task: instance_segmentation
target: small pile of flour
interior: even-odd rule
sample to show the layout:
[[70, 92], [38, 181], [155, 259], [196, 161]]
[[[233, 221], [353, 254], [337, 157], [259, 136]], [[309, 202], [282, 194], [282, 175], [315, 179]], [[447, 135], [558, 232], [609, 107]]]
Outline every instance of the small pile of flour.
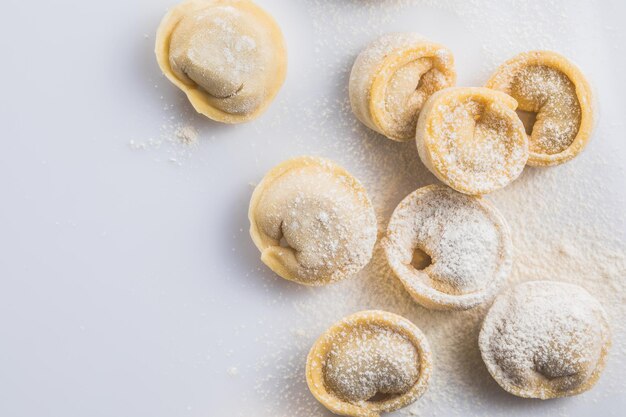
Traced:
[[[176, 165], [181, 165], [192, 156], [198, 144], [199, 133], [196, 127], [187, 123], [169, 121], [161, 125], [158, 137], [139, 140], [132, 139], [127, 143], [131, 150], [154, 150], [165, 149], [167, 156], [167, 161]], [[156, 159], [158, 163], [162, 159]]]
[[192, 144], [197, 140], [198, 136], [198, 132], [194, 126], [188, 125], [184, 125], [178, 127], [175, 133], [177, 138], [178, 138], [185, 144]]

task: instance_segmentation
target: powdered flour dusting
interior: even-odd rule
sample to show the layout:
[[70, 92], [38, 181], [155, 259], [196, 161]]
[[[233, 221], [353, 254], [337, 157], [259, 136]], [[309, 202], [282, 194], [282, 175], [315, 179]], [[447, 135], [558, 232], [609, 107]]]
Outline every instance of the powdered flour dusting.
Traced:
[[[326, 81], [325, 92], [296, 108], [284, 108], [273, 120], [261, 120], [257, 128], [259, 132], [275, 127], [280, 119], [289, 117], [299, 130], [283, 132], [298, 142], [302, 151], [334, 159], [358, 178], [366, 188], [377, 212], [380, 230], [384, 230], [391, 212], [404, 197], [419, 187], [437, 182], [420, 162], [413, 142], [393, 143], [363, 126], [352, 114], [347, 97], [347, 81], [354, 58], [369, 41], [387, 31], [398, 30], [394, 24], [409, 10], [438, 9], [458, 19], [460, 33], [469, 33], [483, 43], [482, 74], [471, 78], [482, 84], [498, 65], [522, 50], [552, 48], [567, 54], [573, 51], [558, 41], [561, 31], [576, 32], [575, 27], [582, 17], [574, 13], [565, 17], [566, 3], [557, 0], [531, 4], [508, 1], [480, 3], [476, 1], [426, 1], [408, 0], [331, 2], [319, 0], [303, 1], [312, 17], [316, 44], [315, 53], [325, 50], [336, 51], [333, 59], [317, 60], [314, 70]], [[600, 170], [620, 171], [619, 165], [605, 159], [594, 143], [609, 135], [615, 135], [619, 126], [601, 122], [587, 150], [572, 162], [553, 169], [526, 168], [518, 180], [486, 198], [498, 208], [509, 224], [513, 241], [513, 269], [505, 287], [521, 282], [540, 279], [564, 281], [580, 285], [598, 299], [608, 313], [614, 337], [614, 347], [609, 356], [607, 367], [596, 389], [578, 397], [556, 402], [523, 401], [524, 407], [564, 416], [572, 404], [598, 401], [602, 396], [618, 395], [626, 389], [620, 370], [626, 362], [626, 352], [619, 346], [626, 342], [626, 279], [625, 246], [619, 235], [625, 224], [623, 214], [605, 204], [613, 184], [596, 184], [594, 175]], [[297, 325], [281, 330], [278, 322], [262, 342], [272, 346], [272, 353], [260, 359], [256, 369], [264, 375], [257, 380], [256, 393], [264, 404], [257, 410], [260, 415], [294, 417], [331, 416], [308, 392], [304, 376], [305, 355], [317, 337], [332, 323], [356, 311], [375, 308], [399, 314], [413, 321], [428, 337], [434, 356], [434, 369], [429, 390], [415, 404], [393, 415], [485, 415], [485, 402], [491, 412], [516, 412], [522, 401], [504, 392], [489, 375], [479, 353], [477, 339], [487, 305], [463, 312], [437, 312], [424, 309], [412, 300], [387, 266], [383, 252], [377, 244], [372, 262], [355, 277], [328, 287], [302, 290], [306, 295], [293, 300], [282, 296], [280, 302], [292, 304]], [[484, 24], [484, 15], [505, 17]], [[333, 137], [322, 146], [313, 138]], [[425, 33], [437, 42], [436, 33]]]

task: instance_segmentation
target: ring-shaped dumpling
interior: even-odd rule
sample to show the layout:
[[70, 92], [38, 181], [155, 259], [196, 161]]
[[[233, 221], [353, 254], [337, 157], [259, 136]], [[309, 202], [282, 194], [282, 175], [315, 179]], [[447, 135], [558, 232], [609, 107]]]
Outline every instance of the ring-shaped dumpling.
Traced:
[[410, 321], [400, 316], [386, 312], [373, 310], [359, 312], [345, 318], [331, 327], [315, 342], [308, 355], [306, 367], [306, 378], [310, 390], [317, 400], [334, 413], [343, 415], [359, 417], [377, 417], [383, 412], [390, 412], [409, 405], [418, 399], [427, 388], [432, 368], [431, 352], [425, 335]]
[[340, 280], [359, 271], [370, 261], [377, 236], [377, 223], [374, 210], [363, 186], [343, 168], [326, 159], [310, 157], [300, 157], [283, 162], [269, 171], [254, 191], [249, 208], [250, 232], [252, 239], [262, 254], [261, 259], [266, 265], [283, 278], [307, 285], [319, 286]]
[[417, 126], [416, 139], [419, 156], [426, 167], [441, 181], [458, 191], [468, 194], [485, 194], [503, 187], [520, 175], [528, 159], [528, 142], [524, 128], [515, 111], [517, 104], [515, 100], [502, 92], [480, 87], [460, 87], [444, 89], [432, 95], [422, 110]]
[[611, 344], [611, 337], [607, 316], [601, 304], [585, 290], [579, 286], [567, 283], [550, 281], [532, 281], [517, 285], [498, 296], [485, 318], [479, 337], [479, 348], [488, 371], [500, 386], [510, 393], [521, 397], [546, 399], [576, 395], [593, 388], [604, 368], [607, 354]]
[[349, 82], [349, 94], [352, 109], [358, 119], [367, 126], [393, 140], [404, 141], [414, 138], [419, 113], [429, 96], [437, 91], [455, 84], [456, 78], [453, 55], [450, 50], [443, 46], [432, 42], [415, 33], [391, 33], [383, 36], [370, 44], [357, 58], [353, 66]]
[[282, 85], [286, 75], [286, 49], [280, 28], [269, 14], [249, 0], [188, 0], [178, 5], [168, 12], [162, 20], [157, 32], [155, 51], [159, 66], [168, 79], [185, 93], [196, 111], [216, 121], [227, 123], [240, 123], [256, 118], [268, 107]]
[[[459, 193], [447, 187], [436, 185], [430, 185], [419, 189], [408, 195], [393, 212], [382, 244], [390, 267], [414, 299], [426, 308], [442, 310], [458, 310], [472, 308], [492, 298], [509, 275], [511, 268], [511, 242], [509, 229], [504, 219], [496, 209], [483, 199]], [[416, 253], [419, 254], [420, 265], [416, 265]]]
[[500, 66], [487, 83], [487, 87], [505, 92], [517, 100], [522, 115], [528, 122], [530, 155], [527, 164], [535, 166], [547, 166], [560, 164], [569, 161], [580, 153], [587, 144], [593, 129], [594, 121], [593, 101], [591, 87], [582, 72], [572, 63], [563, 56], [551, 51], [533, 51], [520, 54]]

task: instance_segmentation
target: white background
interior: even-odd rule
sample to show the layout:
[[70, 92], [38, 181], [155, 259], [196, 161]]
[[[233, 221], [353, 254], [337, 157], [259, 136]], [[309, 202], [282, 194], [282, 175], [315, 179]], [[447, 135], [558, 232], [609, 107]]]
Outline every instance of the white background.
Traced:
[[[289, 337], [271, 343], [284, 329], [299, 325], [293, 302], [309, 298], [313, 291], [282, 281], [262, 266], [247, 233], [247, 208], [252, 187], [271, 166], [293, 155], [314, 154], [333, 158], [357, 174], [374, 153], [397, 147], [357, 126], [345, 105], [347, 74], [356, 54], [368, 41], [387, 31], [414, 30], [446, 44], [455, 52], [460, 85], [480, 85], [498, 61], [524, 49], [550, 47], [572, 56], [591, 78], [600, 98], [600, 132], [578, 163], [604, 153], [606, 169], [594, 169], [591, 184], [605, 190], [593, 208], [612, 220], [600, 227], [624, 238], [624, 144], [625, 3], [620, 1], [544, 1], [514, 6], [514, 2], [444, 1], [258, 0], [281, 24], [289, 50], [289, 71], [286, 83], [269, 111], [258, 120], [241, 126], [223, 126], [195, 115], [183, 95], [161, 76], [153, 55], [154, 31], [171, 0], [49, 1], [3, 0], [1, 14], [0, 183], [0, 415], [8, 417], [183, 416], [271, 416], [322, 415], [327, 413], [310, 399], [301, 375], [284, 388], [279, 378], [264, 386], [269, 368], [280, 374], [282, 357], [271, 352], [280, 344], [290, 344]], [[482, 414], [499, 411], [512, 415], [538, 415], [557, 408], [563, 415], [620, 414], [626, 407], [626, 393], [608, 389], [601, 379], [592, 401], [560, 400], [550, 403], [513, 400], [496, 387], [480, 403], [451, 398], [450, 407]], [[171, 142], [176, 124], [193, 124], [201, 135], [192, 147]], [[304, 365], [305, 348], [299, 348], [292, 357], [294, 370]], [[607, 371], [614, 380], [624, 374], [617, 359]], [[309, 346], [317, 334], [310, 333], [302, 345]], [[615, 346], [614, 357], [624, 357], [623, 348]], [[321, 330], [340, 317], [318, 324]], [[569, 208], [554, 206], [555, 213]]]

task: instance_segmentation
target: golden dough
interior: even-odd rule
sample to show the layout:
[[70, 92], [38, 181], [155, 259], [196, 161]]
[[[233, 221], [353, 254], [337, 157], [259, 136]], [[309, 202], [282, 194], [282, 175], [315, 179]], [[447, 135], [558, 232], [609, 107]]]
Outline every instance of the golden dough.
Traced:
[[594, 119], [592, 92], [589, 84], [580, 70], [564, 57], [554, 52], [546, 51], [533, 51], [520, 54], [500, 66], [487, 83], [486, 87], [502, 91], [510, 95], [518, 101], [520, 111], [530, 113], [536, 121], [528, 123], [530, 152], [528, 164], [535, 166], [547, 166], [560, 164], [569, 161], [580, 153], [587, 144], [593, 129]]
[[[509, 228], [500, 213], [484, 199], [459, 193], [445, 186], [431, 185], [419, 189], [408, 195], [393, 212], [382, 244], [390, 267], [414, 299], [426, 308], [442, 310], [456, 310], [469, 309], [493, 298], [510, 273], [512, 260]], [[419, 267], [414, 266], [415, 251], [426, 254], [430, 260]]]
[[416, 140], [419, 156], [426, 167], [439, 179], [447, 185], [462, 193], [479, 195], [489, 193], [505, 186], [520, 175], [528, 159], [528, 142], [524, 128], [515, 111], [517, 104], [515, 100], [502, 92], [480, 87], [461, 87], [444, 89], [432, 95], [422, 110], [416, 130]]
[[530, 281], [518, 285], [499, 295], [485, 317], [479, 337], [480, 352], [489, 372], [500, 386], [510, 393], [521, 397], [546, 399], [576, 395], [593, 388], [604, 368], [608, 351], [611, 345], [611, 335], [606, 314], [601, 304], [584, 289], [574, 284], [552, 281]]
[[331, 327], [315, 342], [308, 355], [306, 367], [306, 378], [310, 390], [317, 400], [334, 413], [348, 416], [363, 417], [377, 417], [383, 412], [390, 412], [406, 406], [416, 401], [426, 391], [432, 370], [432, 362], [430, 350], [426, 337], [414, 324], [401, 316], [381, 311], [372, 310], [359, 312], [345, 318]]
[[310, 157], [300, 157], [283, 162], [270, 170], [254, 190], [249, 208], [250, 232], [252, 239], [262, 254], [261, 260], [281, 277], [303, 284], [318, 286], [341, 280], [361, 270], [370, 261], [377, 234], [377, 223], [373, 208], [362, 185], [344, 169], [326, 159]]
[[184, 92], [196, 111], [216, 121], [227, 123], [241, 123], [258, 117], [271, 103], [284, 81], [286, 74], [286, 50], [280, 28], [269, 14], [249, 0], [189, 0], [178, 5], [166, 14], [157, 31], [155, 51], [159, 66], [168, 79]]
[[395, 141], [405, 141], [413, 138], [419, 114], [428, 97], [440, 89], [454, 85], [456, 78], [453, 55], [450, 50], [443, 46], [432, 42], [415, 33], [391, 33], [383, 36], [370, 44], [357, 58], [352, 69], [349, 82], [349, 94], [352, 109], [358, 119], [372, 129]]

